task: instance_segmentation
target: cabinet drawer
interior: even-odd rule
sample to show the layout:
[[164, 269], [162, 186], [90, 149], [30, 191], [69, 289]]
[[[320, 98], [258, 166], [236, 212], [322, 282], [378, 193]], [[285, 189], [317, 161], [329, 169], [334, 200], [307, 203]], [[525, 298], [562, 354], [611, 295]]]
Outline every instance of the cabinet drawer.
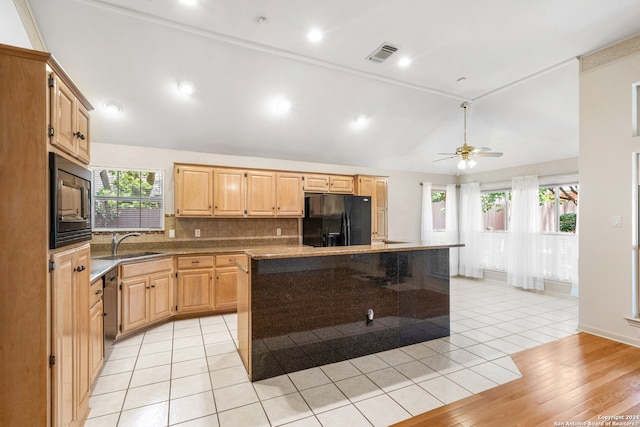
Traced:
[[216, 257], [216, 267], [236, 267], [236, 265], [234, 261], [238, 259], [238, 257], [240, 257], [244, 255], [239, 253], [238, 254], [218, 255]]
[[178, 257], [177, 266], [179, 270], [185, 269], [196, 268], [210, 268], [214, 266], [214, 256], [210, 255], [202, 256], [186, 256]]
[[173, 257], [167, 258], [129, 264], [125, 264], [121, 266], [121, 278], [125, 278], [143, 275], [153, 274], [154, 273], [173, 269]]
[[92, 283], [90, 287], [89, 304], [90, 310], [98, 302], [99, 302], [102, 297], [103, 291], [103, 283], [101, 278]]

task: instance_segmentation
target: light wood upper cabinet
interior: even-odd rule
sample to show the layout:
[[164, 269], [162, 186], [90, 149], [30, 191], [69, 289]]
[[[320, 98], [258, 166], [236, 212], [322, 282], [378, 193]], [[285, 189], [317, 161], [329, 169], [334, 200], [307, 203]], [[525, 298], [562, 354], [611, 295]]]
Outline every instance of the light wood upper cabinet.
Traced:
[[276, 215], [276, 173], [268, 171], [247, 171], [247, 215], [257, 217], [271, 217]]
[[384, 177], [379, 177], [359, 175], [355, 177], [356, 187], [355, 195], [368, 196], [372, 197], [372, 240], [383, 240], [387, 238], [388, 206], [388, 178]]
[[213, 194], [214, 206], [214, 216], [242, 216], [246, 215], [246, 171], [237, 169], [214, 168], [214, 190]]
[[329, 193], [354, 194], [354, 178], [351, 176], [339, 176], [329, 175]]
[[367, 176], [357, 175], [355, 181], [355, 195], [368, 196], [372, 197], [374, 194], [374, 184], [375, 178], [371, 176]]
[[305, 192], [329, 192], [329, 175], [304, 174], [304, 181], [303, 188]]
[[301, 174], [289, 173], [284, 173], [278, 172], [276, 176], [277, 182], [277, 204], [277, 216], [285, 216], [300, 217], [304, 216], [304, 203], [303, 180]]
[[176, 217], [209, 217], [213, 216], [213, 168], [200, 166], [180, 165], [174, 166], [175, 199], [176, 213]]
[[53, 254], [51, 259], [55, 267], [51, 276], [52, 326], [52, 344], [51, 353], [55, 360], [52, 369], [52, 426], [78, 426], [82, 424], [88, 412], [88, 403], [91, 379], [90, 362], [90, 316], [89, 305], [90, 249], [88, 244], [80, 247]]
[[50, 100], [51, 104], [50, 110], [51, 114], [49, 133], [51, 144], [56, 147], [75, 157], [83, 163], [88, 164], [90, 159], [90, 118], [88, 110], [78, 98], [77, 94], [53, 71], [48, 79], [51, 90]]
[[354, 179], [352, 176], [332, 175], [304, 174], [304, 183], [303, 187], [305, 192], [333, 193], [350, 194], [354, 194]]

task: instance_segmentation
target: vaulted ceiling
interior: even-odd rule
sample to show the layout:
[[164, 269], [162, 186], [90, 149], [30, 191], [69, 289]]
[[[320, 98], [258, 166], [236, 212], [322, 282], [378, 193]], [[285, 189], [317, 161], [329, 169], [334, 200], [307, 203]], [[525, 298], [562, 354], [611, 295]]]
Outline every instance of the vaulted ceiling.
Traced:
[[[147, 146], [229, 154], [451, 174], [456, 174], [456, 160], [434, 161], [463, 144], [463, 101], [469, 101], [468, 143], [504, 152], [503, 158], [480, 158], [474, 171], [497, 169], [578, 156], [578, 57], [640, 33], [640, 2], [636, 0], [397, 0], [199, 0], [191, 7], [177, 0], [30, 0], [32, 11], [46, 45], [94, 105], [91, 136], [95, 142]], [[384, 42], [399, 48], [384, 63], [374, 63], [366, 58]], [[176, 92], [177, 82], [191, 80], [197, 91], [190, 97]], [[323, 41], [312, 43], [305, 37], [312, 27], [323, 31]], [[109, 115], [103, 104], [113, 100], [123, 107], [121, 114]], [[291, 101], [289, 112], [277, 112], [273, 107], [282, 97]], [[411, 57], [410, 66], [398, 67], [398, 58]], [[353, 122], [360, 114], [369, 118], [363, 125]]]

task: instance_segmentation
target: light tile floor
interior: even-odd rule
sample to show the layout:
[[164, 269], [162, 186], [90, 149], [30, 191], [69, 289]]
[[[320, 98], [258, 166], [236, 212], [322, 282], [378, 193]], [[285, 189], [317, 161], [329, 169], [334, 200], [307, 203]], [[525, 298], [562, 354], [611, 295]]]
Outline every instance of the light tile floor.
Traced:
[[85, 427], [226, 426], [386, 426], [518, 378], [520, 374], [509, 354], [576, 333], [578, 312], [577, 301], [557, 298], [514, 289], [492, 281], [476, 281], [454, 278], [451, 282], [451, 336], [419, 344], [251, 383], [236, 351], [236, 315], [229, 315], [174, 321], [117, 343], [96, 382], [90, 401], [91, 413]]

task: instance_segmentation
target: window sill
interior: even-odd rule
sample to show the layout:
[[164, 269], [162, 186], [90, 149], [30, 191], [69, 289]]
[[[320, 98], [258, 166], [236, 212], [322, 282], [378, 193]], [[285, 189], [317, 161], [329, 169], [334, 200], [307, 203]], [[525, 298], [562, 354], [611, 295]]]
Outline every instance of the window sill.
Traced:
[[633, 327], [640, 328], [640, 318], [635, 318], [625, 317], [625, 319], [629, 325]]

